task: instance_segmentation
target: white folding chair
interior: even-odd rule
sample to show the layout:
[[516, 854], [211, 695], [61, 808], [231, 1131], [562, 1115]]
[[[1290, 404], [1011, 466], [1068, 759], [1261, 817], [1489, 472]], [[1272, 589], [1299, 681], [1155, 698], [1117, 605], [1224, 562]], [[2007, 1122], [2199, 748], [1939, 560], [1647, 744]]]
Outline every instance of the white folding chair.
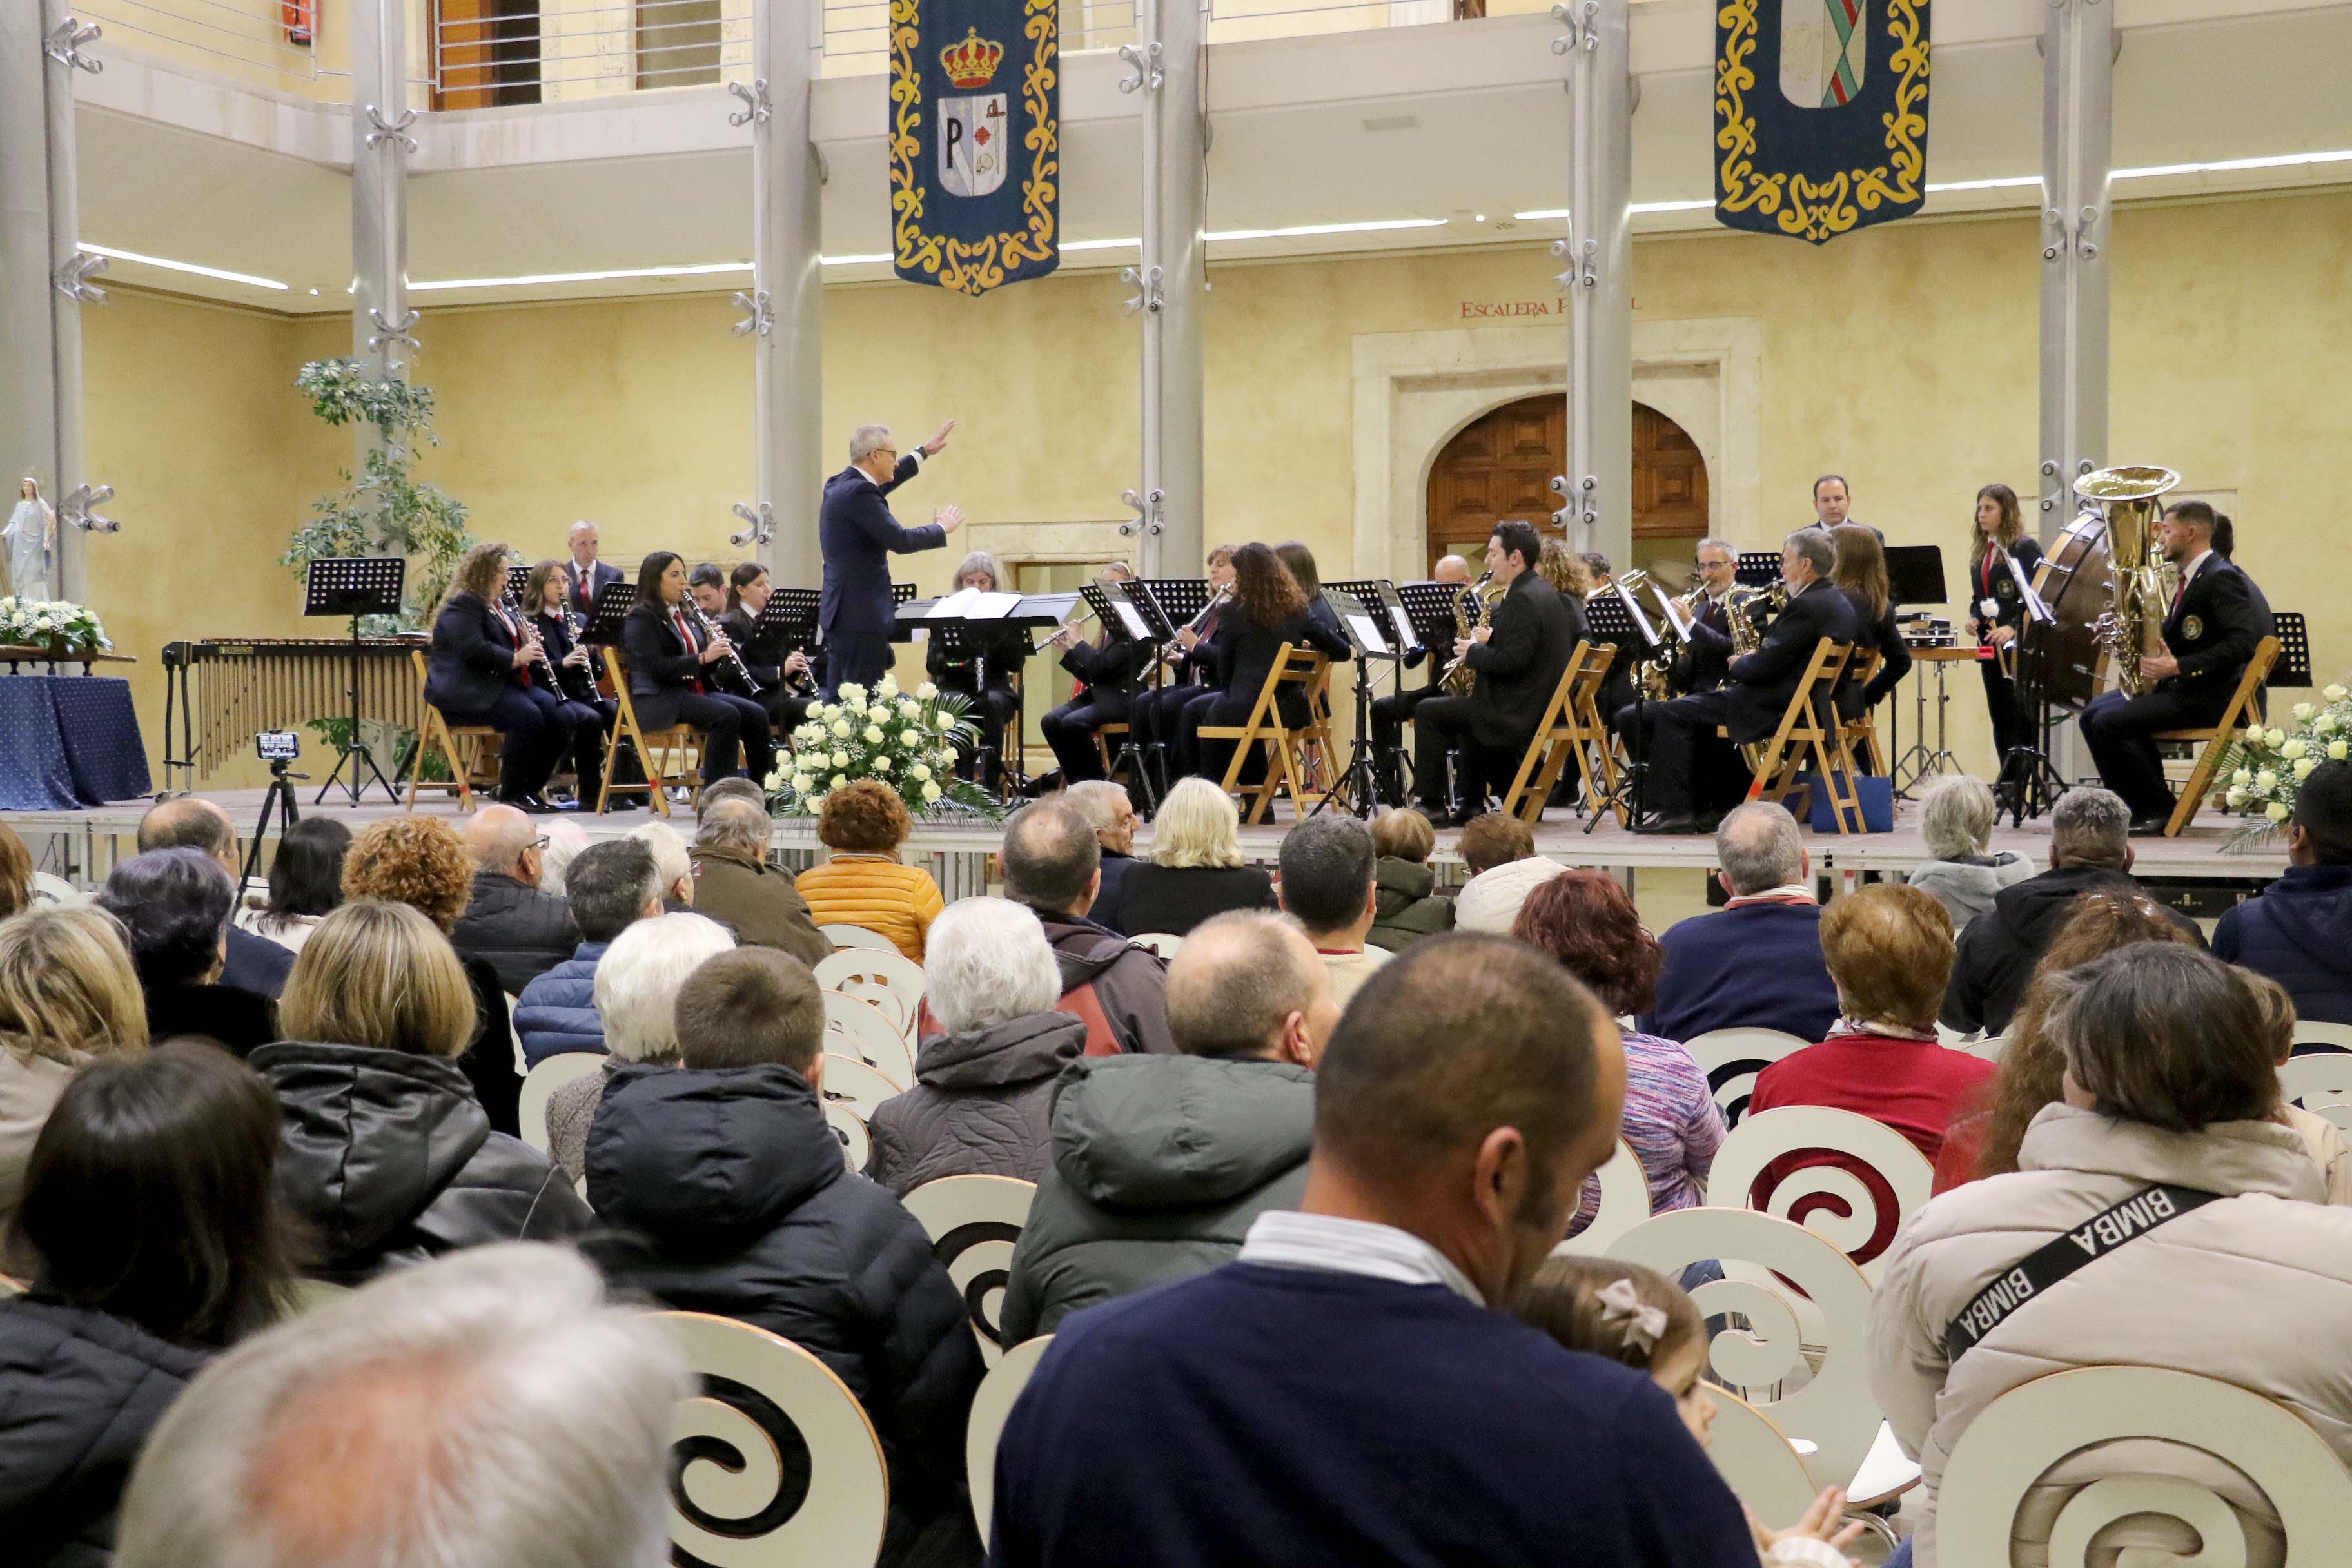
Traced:
[[31, 879], [31, 897], [34, 904], [51, 907], [70, 908], [90, 903], [95, 896], [76, 888], [68, 881], [54, 874], [36, 871]]
[[1054, 1337], [1048, 1334], [1026, 1342], [1010, 1351], [989, 1371], [974, 1395], [968, 1422], [966, 1449], [967, 1478], [971, 1505], [982, 1542], [989, 1542], [993, 1512], [993, 1464], [1004, 1426], [1013, 1408]]
[[826, 1101], [845, 1104], [864, 1120], [870, 1121], [877, 1108], [904, 1091], [877, 1068], [857, 1058], [828, 1054], [823, 1056], [822, 1095]]
[[[1896, 1229], [1928, 1201], [1933, 1187], [1933, 1168], [1904, 1136], [1865, 1117], [1829, 1108], [1804, 1106], [1775, 1109], [1743, 1119], [1719, 1148], [1708, 1177], [1709, 1203], [1723, 1207], [1749, 1207], [1753, 1187], [1770, 1163], [1795, 1155], [1823, 1153], [1843, 1155], [1870, 1168], [1887, 1184], [1897, 1205]], [[1843, 1217], [1817, 1208], [1802, 1222], [1851, 1258], [1866, 1247], [1878, 1227], [1879, 1209], [1869, 1187], [1853, 1173], [1835, 1165], [1815, 1164], [1790, 1173], [1763, 1195], [1762, 1211], [1785, 1218], [1800, 1201], [1817, 1194], [1836, 1198], [1847, 1206]], [[1857, 1263], [1873, 1286], [1878, 1279], [1881, 1258]]]
[[2011, 1043], [2011, 1036], [2004, 1035], [1991, 1037], [1963, 1042], [1953, 1047], [1979, 1059], [1997, 1065], [2002, 1061]]
[[[860, 1403], [835, 1373], [808, 1352], [773, 1333], [731, 1320], [699, 1313], [657, 1313], [679, 1338], [691, 1371], [705, 1381], [700, 1392], [681, 1401], [673, 1415], [671, 1443], [694, 1446], [672, 1470], [670, 1539], [676, 1552], [720, 1568], [788, 1563], [873, 1563], [878, 1553], [887, 1516], [888, 1480], [879, 1440]], [[766, 1521], [783, 1488], [782, 1453], [804, 1450], [809, 1467], [805, 1497], [784, 1518]], [[731, 1397], [730, 1385], [750, 1390], [759, 1402]]]
[[898, 952], [897, 944], [887, 937], [867, 928], [847, 923], [831, 923], [817, 927], [819, 933], [828, 939], [835, 950], [850, 949]]
[[1707, 1077], [1712, 1092], [1728, 1124], [1736, 1126], [1744, 1115], [1757, 1076], [1766, 1067], [1812, 1043], [1781, 1031], [1745, 1026], [1706, 1031], [1683, 1045]]
[[1708, 1391], [1717, 1409], [1707, 1445], [1708, 1456], [1735, 1496], [1757, 1517], [1782, 1528], [1797, 1521], [1811, 1504], [1819, 1490], [1798, 1451], [1771, 1418], [1727, 1389], [1715, 1386]]
[[873, 1003], [835, 990], [824, 993], [827, 1036], [824, 1044], [828, 1054], [855, 1058], [867, 1063], [903, 1089], [912, 1088], [915, 1079], [913, 1054], [904, 1035]]
[[920, 1184], [904, 1195], [903, 1203], [931, 1239], [935, 1255], [963, 1295], [969, 1317], [985, 1361], [993, 1365], [1003, 1355], [1001, 1314], [1012, 1257], [1035, 1194], [1034, 1184], [1013, 1178], [976, 1174], [940, 1178]]
[[1163, 959], [1172, 960], [1183, 944], [1183, 938], [1171, 933], [1154, 931], [1133, 935], [1129, 940], [1151, 951]]
[[518, 994], [506, 994], [509, 1035], [516, 1071], [520, 1076], [529, 1076], [530, 1064], [524, 1051], [519, 1029], [514, 1021], [520, 999]]
[[556, 1090], [575, 1080], [601, 1070], [608, 1058], [604, 1053], [578, 1051], [561, 1053], [545, 1058], [525, 1075], [520, 1090], [519, 1104], [520, 1134], [524, 1142], [543, 1153], [550, 1152], [547, 1115], [549, 1100]]
[[860, 947], [838, 950], [815, 965], [813, 973], [820, 987], [871, 1002], [897, 1019], [902, 1035], [911, 1038], [917, 1027], [925, 983], [922, 969], [894, 950], [887, 952]]
[[2294, 1056], [2277, 1068], [2282, 1096], [2344, 1130], [2352, 1130], [2352, 1052], [2318, 1051]]
[[2316, 1048], [2352, 1053], [2352, 1025], [2298, 1020], [2294, 1031], [2294, 1046], [2298, 1052]]
[[1591, 1223], [1585, 1229], [1558, 1244], [1552, 1250], [1553, 1256], [1570, 1255], [1599, 1256], [1606, 1253], [1615, 1240], [1650, 1216], [1651, 1207], [1646, 1174], [1630, 1144], [1621, 1139], [1615, 1154], [1597, 1172], [1601, 1188], [1599, 1207]]
[[823, 1110], [827, 1122], [842, 1139], [845, 1167], [852, 1173], [863, 1173], [870, 1156], [871, 1136], [866, 1121], [844, 1101], [827, 1100], [823, 1102]]
[[[1993, 1400], [1963, 1431], [1942, 1472], [1937, 1515], [1938, 1561], [1950, 1564], [2008, 1563], [2021, 1510], [2032, 1500], [2030, 1518], [2051, 1520], [2047, 1560], [2052, 1568], [2087, 1568], [2093, 1539], [2110, 1524], [2137, 1515], [2129, 1538], [2107, 1540], [2095, 1562], [2115, 1562], [2113, 1548], [2123, 1545], [2122, 1563], [2245, 1563], [2253, 1545], [2242, 1517], [2221, 1495], [2185, 1477], [2150, 1475], [2130, 1465], [2075, 1488], [2052, 1517], [2046, 1472], [2065, 1461], [2071, 1480], [2091, 1467], [2084, 1451], [2125, 1439], [2153, 1439], [2191, 1447], [2237, 1470], [2266, 1497], [2284, 1533], [2287, 1568], [2339, 1562], [2352, 1512], [2352, 1478], [2324, 1439], [2293, 1411], [2235, 1385], [2177, 1371], [2134, 1366], [2074, 1369], [2037, 1378]], [[2202, 1549], [2132, 1550], [2155, 1522], [2149, 1516], [2188, 1526]], [[2145, 1447], [2124, 1450], [2145, 1461]]]

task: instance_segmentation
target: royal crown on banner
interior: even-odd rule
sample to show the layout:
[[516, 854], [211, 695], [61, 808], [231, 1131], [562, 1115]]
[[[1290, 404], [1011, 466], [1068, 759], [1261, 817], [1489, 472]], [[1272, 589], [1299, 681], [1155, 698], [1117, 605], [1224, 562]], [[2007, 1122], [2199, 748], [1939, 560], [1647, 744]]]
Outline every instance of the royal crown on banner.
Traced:
[[1055, 0], [890, 0], [891, 125], [888, 145], [894, 269], [899, 278], [972, 294], [1051, 272], [1058, 265], [1058, 38]]

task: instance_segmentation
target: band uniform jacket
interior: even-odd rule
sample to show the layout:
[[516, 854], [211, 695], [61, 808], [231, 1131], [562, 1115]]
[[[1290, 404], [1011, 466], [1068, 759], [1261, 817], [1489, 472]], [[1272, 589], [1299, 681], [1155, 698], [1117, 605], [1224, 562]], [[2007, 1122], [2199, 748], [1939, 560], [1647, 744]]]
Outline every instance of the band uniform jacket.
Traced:
[[[1210, 679], [1213, 666], [1213, 641], [1230, 605], [1229, 600], [1208, 610], [1198, 630], [1196, 640], [1192, 649], [1179, 653], [1173, 664], [1170, 684], [1175, 686], [1198, 684]], [[1177, 646], [1171, 643], [1168, 646], [1172, 650]]]
[[437, 709], [461, 713], [478, 713], [488, 710], [509, 685], [520, 684], [521, 673], [512, 662], [518, 644], [517, 633], [499, 609], [470, 592], [451, 595], [436, 617], [427, 653], [426, 700]]
[[1094, 707], [1099, 722], [1126, 722], [1135, 693], [1139, 690], [1152, 648], [1150, 643], [1136, 640], [1114, 641], [1100, 647], [1083, 641], [1065, 651], [1059, 661], [1063, 668], [1086, 685], [1085, 700]]
[[[2009, 569], [2002, 551], [1994, 548], [1971, 564], [1969, 574], [1971, 597], [1967, 615], [1983, 622], [1982, 603], [1987, 597], [1994, 601], [1997, 609], [1990, 624], [2020, 629], [2023, 623], [2024, 601], [2012, 573]], [[2014, 557], [2030, 580], [2042, 560], [2042, 551], [2031, 536], [2021, 536], [2005, 553]]]
[[2180, 665], [2180, 674], [2158, 685], [2197, 699], [2210, 698], [2217, 714], [2241, 679], [2260, 639], [2273, 633], [2274, 620], [2265, 596], [2244, 571], [2215, 552], [2197, 570], [2162, 623], [2162, 638]]
[[762, 697], [783, 687], [782, 665], [787, 655], [774, 634], [761, 631], [749, 612], [740, 606], [717, 618], [719, 625], [760, 684]]
[[1723, 684], [1734, 648], [1729, 634], [1729, 613], [1727, 602], [1703, 596], [1692, 622], [1692, 631], [1674, 672], [1677, 691], [1685, 695], [1716, 690]]
[[[1284, 644], [1325, 655], [1336, 663], [1352, 658], [1352, 649], [1343, 633], [1313, 614], [1311, 607], [1273, 628], [1262, 626], [1239, 611], [1220, 617], [1207, 684], [1226, 693], [1226, 699], [1255, 703]], [[1304, 695], [1296, 684], [1283, 687], [1276, 700], [1284, 723], [1295, 726], [1307, 721]]]
[[1765, 740], [1775, 732], [1821, 639], [1849, 645], [1856, 641], [1859, 630], [1853, 607], [1843, 591], [1826, 580], [1816, 579], [1792, 599], [1769, 626], [1760, 648], [1730, 663], [1726, 689], [1728, 700], [1726, 726], [1735, 745]]
[[916, 475], [921, 464], [909, 454], [900, 458], [888, 486], [879, 485], [853, 467], [826, 480], [820, 510], [820, 544], [824, 562], [819, 623], [824, 633], [887, 636], [895, 627], [888, 563], [888, 554], [917, 552], [943, 545], [947, 532], [939, 523], [906, 529], [894, 519], [885, 499], [888, 492]]
[[715, 690], [709, 671], [714, 667], [702, 664], [698, 657], [704, 645], [689, 618], [689, 642], [682, 642], [669, 616], [647, 603], [634, 607], [623, 624], [622, 644], [633, 708], [639, 724], [648, 730], [668, 729], [677, 724], [680, 704], [697, 683]]
[[1876, 651], [1883, 657], [1880, 668], [1865, 685], [1850, 679], [1841, 680], [1837, 703], [1842, 716], [1857, 720], [1908, 674], [1914, 662], [1896, 619], [1895, 607], [1890, 601], [1875, 620], [1867, 618], [1867, 605], [1853, 591], [1843, 590], [1853, 609], [1856, 622], [1854, 664], [1857, 668], [1868, 652]]
[[574, 610], [584, 616], [592, 611], [595, 595], [607, 584], [623, 581], [625, 575], [619, 568], [599, 561], [593, 563], [589, 573], [583, 577], [575, 567], [566, 563], [571, 574], [571, 602]]
[[562, 689], [560, 694], [567, 700], [593, 706], [600, 700], [594, 683], [602, 658], [594, 647], [590, 648], [591, 662], [585, 668], [562, 663], [577, 646], [562, 616], [542, 613], [532, 617], [533, 624], [551, 661], [555, 667]]
[[1471, 734], [1479, 744], [1491, 747], [1523, 746], [1542, 721], [1560, 678], [1587, 630], [1581, 604], [1566, 598], [1531, 570], [1515, 579], [1492, 611], [1489, 640], [1471, 646], [1465, 660], [1476, 678], [1471, 696]]

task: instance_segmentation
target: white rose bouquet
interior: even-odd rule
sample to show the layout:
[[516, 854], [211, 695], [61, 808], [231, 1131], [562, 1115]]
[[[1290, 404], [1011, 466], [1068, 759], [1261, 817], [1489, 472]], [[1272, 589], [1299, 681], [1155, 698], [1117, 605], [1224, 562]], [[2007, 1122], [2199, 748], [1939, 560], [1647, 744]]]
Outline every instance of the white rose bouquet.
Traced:
[[978, 785], [953, 777], [956, 744], [977, 739], [966, 698], [940, 692], [927, 681], [910, 697], [887, 675], [872, 689], [844, 683], [835, 702], [813, 705], [802, 724], [788, 734], [768, 784], [773, 811], [780, 816], [814, 816], [830, 791], [859, 779], [875, 779], [894, 788], [919, 813], [944, 811], [996, 819], [1003, 808]]
[[[2321, 691], [2321, 702], [2296, 702], [2279, 727], [2249, 724], [2223, 761], [2226, 804], [2253, 819], [2230, 841], [2232, 847], [2275, 835], [2289, 819], [2301, 783], [2324, 762], [2352, 758], [2352, 689], [2333, 683]], [[2273, 702], [2271, 720], [2281, 719]]]
[[70, 655], [112, 649], [97, 616], [81, 605], [61, 601], [39, 601], [12, 596], [0, 596], [0, 643], [15, 646], [60, 648]]

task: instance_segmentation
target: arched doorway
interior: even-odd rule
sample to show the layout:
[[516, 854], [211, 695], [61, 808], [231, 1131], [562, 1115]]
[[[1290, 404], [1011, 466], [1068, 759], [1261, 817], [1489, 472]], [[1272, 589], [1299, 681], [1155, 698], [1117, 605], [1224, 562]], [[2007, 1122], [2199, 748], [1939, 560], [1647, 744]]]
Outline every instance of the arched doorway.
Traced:
[[[1445, 443], [1431, 470], [1427, 488], [1425, 572], [1444, 553], [1461, 553], [1475, 563], [1496, 522], [1515, 517], [1548, 529], [1548, 519], [1559, 504], [1549, 482], [1567, 468], [1566, 400], [1556, 393], [1516, 400], [1477, 418]], [[1703, 537], [1708, 531], [1708, 495], [1706, 462], [1696, 443], [1674, 420], [1638, 401], [1633, 405], [1633, 532], [1636, 542]]]

